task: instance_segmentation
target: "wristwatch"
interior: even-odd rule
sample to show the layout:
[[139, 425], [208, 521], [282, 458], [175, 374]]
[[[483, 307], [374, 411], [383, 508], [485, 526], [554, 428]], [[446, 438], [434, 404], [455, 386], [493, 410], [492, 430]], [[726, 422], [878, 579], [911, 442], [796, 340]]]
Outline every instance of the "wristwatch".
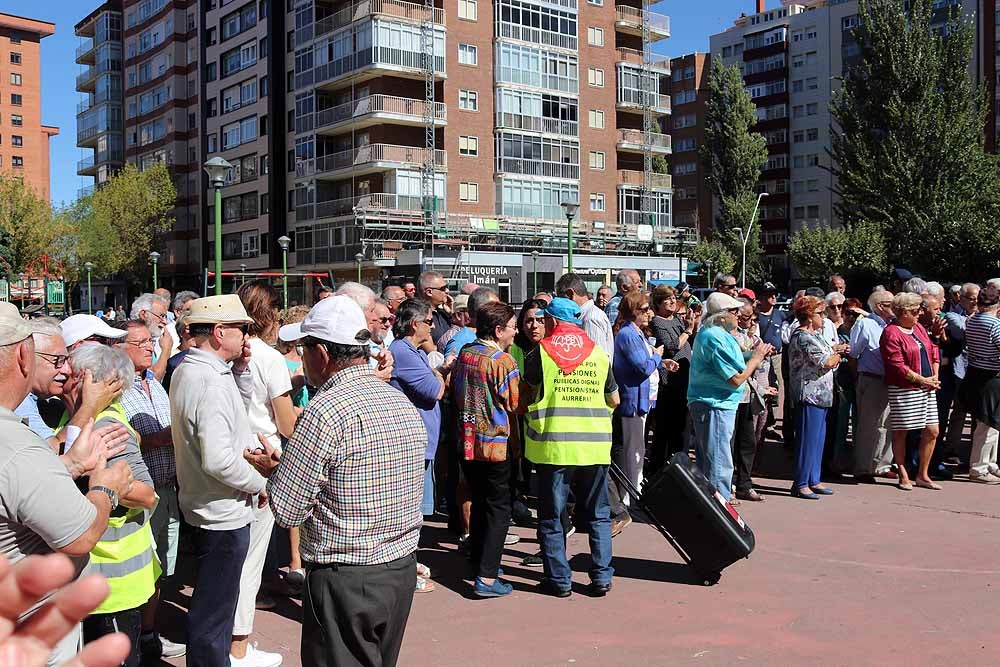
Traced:
[[89, 491], [99, 491], [105, 493], [109, 498], [111, 502], [111, 511], [113, 511], [119, 506], [119, 495], [113, 490], [104, 486], [99, 485], [97, 486], [90, 487]]

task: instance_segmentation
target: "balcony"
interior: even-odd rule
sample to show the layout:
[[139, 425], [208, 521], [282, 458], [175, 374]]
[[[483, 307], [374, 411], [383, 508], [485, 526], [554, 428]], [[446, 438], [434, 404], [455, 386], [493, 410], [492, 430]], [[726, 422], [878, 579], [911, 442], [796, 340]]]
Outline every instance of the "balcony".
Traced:
[[575, 137], [579, 137], [579, 122], [575, 121], [503, 112], [496, 112], [496, 128], [519, 130]]
[[[348, 81], [358, 83], [365, 80], [387, 75], [423, 80], [424, 76], [423, 65], [425, 58], [422, 52], [396, 46], [369, 45], [352, 53], [348, 53], [303, 72], [295, 74], [295, 83], [297, 90], [313, 86], [320, 90], [338, 88], [342, 86]], [[434, 69], [436, 77], [446, 79], [446, 60], [444, 49], [439, 47], [435, 50]], [[444, 30], [439, 30], [435, 40], [440, 43], [444, 42]]]
[[[640, 67], [644, 66], [644, 56], [643, 52], [635, 49], [620, 47], [616, 49], [617, 53], [617, 63], [625, 63]], [[667, 75], [671, 73], [670, 59], [656, 54], [651, 54], [650, 68]]]
[[[323, 201], [296, 207], [296, 221], [302, 221], [360, 215], [393, 215], [401, 217], [423, 216], [423, 198], [418, 195], [404, 195], [393, 193], [370, 193], [354, 197]], [[443, 199], [437, 198], [437, 209], [444, 210]]]
[[649, 214], [645, 214], [641, 211], [633, 210], [619, 209], [619, 224], [627, 225], [651, 224], [656, 228], [672, 227], [672, 217], [670, 213], [666, 212], [651, 211]]
[[[635, 170], [617, 170], [619, 187], [625, 187], [640, 188], [644, 187], [645, 182], [644, 177], [644, 172]], [[672, 179], [670, 174], [662, 174], [654, 173], [650, 175], [650, 185], [653, 190], [672, 190]]]
[[670, 20], [668, 16], [625, 5], [616, 5], [616, 29], [627, 34], [642, 36], [644, 22], [648, 22], [651, 38], [657, 40], [670, 37]]
[[93, 195], [95, 190], [95, 185], [91, 184], [92, 185], [83, 186], [77, 190], [77, 198], [81, 199], [85, 197]]
[[94, 53], [96, 46], [94, 39], [88, 38], [78, 45], [75, 51], [75, 61], [79, 64], [93, 64], [94, 60]]
[[[299, 161], [296, 165], [296, 177], [301, 178], [314, 176], [328, 178], [340, 178], [346, 175], [357, 176], [390, 169], [405, 168], [419, 168], [423, 166], [427, 149], [411, 146], [384, 144], [371, 144], [313, 159]], [[433, 156], [436, 168], [443, 171], [447, 169], [447, 155], [445, 150], [435, 150]]]
[[649, 100], [649, 105], [654, 113], [663, 114], [671, 114], [671, 99], [669, 95], [649, 93], [619, 85], [616, 108], [623, 111], [636, 112], [643, 112], [645, 108], [645, 102]]
[[78, 75], [76, 79], [76, 90], [80, 92], [87, 92], [93, 90], [95, 79], [101, 74], [114, 71], [120, 72], [122, 68], [122, 61], [118, 59], [105, 59], [89, 67], [83, 72]]
[[[339, 132], [351, 129], [358, 129], [382, 123], [390, 123], [398, 125], [423, 126], [425, 114], [428, 110], [425, 100], [415, 99], [378, 94], [360, 98], [354, 101], [319, 111], [313, 114], [314, 129], [321, 134], [331, 133], [334, 129]], [[441, 102], [435, 102], [431, 110], [435, 126], [445, 126], [447, 122], [447, 105]], [[307, 131], [312, 128], [299, 128], [300, 132]]]
[[[622, 151], [644, 153], [646, 144], [645, 132], [643, 130], [629, 129], [619, 129], [618, 133], [617, 148]], [[667, 155], [671, 153], [671, 136], [655, 132], [650, 134], [650, 145], [651, 151], [655, 154]]]
[[578, 164], [554, 162], [546, 162], [538, 160], [520, 158], [497, 157], [497, 174], [539, 176], [549, 178], [572, 179], [579, 179], [580, 169]]
[[421, 23], [431, 18], [433, 23], [445, 25], [445, 15], [443, 10], [435, 8], [431, 13], [421, 4], [399, 0], [357, 0], [331, 15], [317, 21], [313, 25], [296, 31], [296, 47], [307, 42], [357, 21], [380, 16], [412, 22]]
[[111, 91], [105, 90], [97, 94], [92, 93], [85, 99], [79, 102], [76, 107], [78, 116], [101, 104], [111, 101], [120, 103], [122, 98], [121, 91], [117, 90]]
[[83, 176], [89, 176], [96, 175], [98, 167], [107, 163], [123, 164], [123, 151], [120, 149], [107, 149], [94, 152], [96, 153], [77, 162], [77, 174]]

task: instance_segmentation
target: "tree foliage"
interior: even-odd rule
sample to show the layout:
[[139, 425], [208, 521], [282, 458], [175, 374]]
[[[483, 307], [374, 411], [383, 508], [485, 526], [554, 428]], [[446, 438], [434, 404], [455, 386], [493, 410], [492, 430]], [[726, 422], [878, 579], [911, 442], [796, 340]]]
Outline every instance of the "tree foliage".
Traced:
[[845, 226], [873, 223], [885, 237], [888, 262], [931, 276], [946, 278], [984, 277], [989, 264], [996, 266], [999, 248], [995, 227], [999, 190], [996, 158], [984, 152], [983, 137], [987, 108], [984, 90], [976, 90], [968, 75], [975, 28], [971, 20], [963, 18], [953, 6], [944, 36], [931, 32], [932, 0], [911, 0], [908, 12], [900, 0], [859, 0], [861, 24], [854, 32], [861, 49], [860, 59], [848, 69], [830, 108], [834, 121], [831, 150], [840, 199], [835, 208]]
[[853, 278], [871, 278], [885, 273], [888, 267], [886, 256], [886, 243], [879, 226], [870, 222], [860, 222], [848, 228], [832, 228], [824, 226], [805, 226], [791, 237], [788, 249], [790, 257], [798, 268], [802, 279], [811, 285], [825, 285], [828, 276], [836, 273]]
[[737, 259], [723, 242], [713, 239], [701, 239], [690, 252], [690, 259], [702, 264], [707, 281], [711, 281], [715, 273], [733, 273], [737, 264]]
[[71, 232], [64, 218], [53, 211], [48, 203], [41, 199], [21, 177], [8, 174], [0, 174], [0, 254], [9, 265], [13, 273], [25, 272], [32, 263], [44, 254], [56, 256], [55, 250]]
[[[717, 237], [728, 249], [732, 257], [741, 257], [742, 243], [735, 229], [746, 229], [750, 223], [757, 199], [756, 187], [762, 168], [768, 156], [765, 138], [750, 129], [758, 122], [756, 107], [744, 86], [742, 75], [736, 65], [725, 67], [719, 59], [713, 59], [711, 73], [708, 79], [708, 95], [705, 120], [705, 140], [701, 148], [701, 157], [706, 169], [706, 179], [717, 200], [720, 212], [713, 224]], [[755, 224], [747, 243], [747, 279], [760, 280], [766, 272], [759, 241], [759, 224]]]

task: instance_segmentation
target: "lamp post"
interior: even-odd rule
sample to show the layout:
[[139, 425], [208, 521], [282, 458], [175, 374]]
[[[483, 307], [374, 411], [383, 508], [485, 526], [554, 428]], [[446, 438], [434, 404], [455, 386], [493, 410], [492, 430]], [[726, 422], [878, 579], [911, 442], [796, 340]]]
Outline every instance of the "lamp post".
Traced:
[[89, 261], [84, 263], [84, 267], [87, 273], [87, 287], [88, 285], [87, 295], [88, 305], [87, 310], [88, 314], [92, 314], [92, 286], [91, 279], [93, 264]]
[[158, 261], [160, 257], [160, 253], [153, 251], [149, 253], [149, 259], [153, 267], [153, 290], [158, 289]]
[[712, 263], [710, 260], [706, 260], [707, 269], [706, 276], [706, 287], [711, 289], [712, 283], [711, 285], [712, 279], [712, 270], [711, 272]]
[[288, 297], [287, 274], [287, 260], [288, 250], [291, 240], [288, 236], [283, 235], [278, 239], [278, 243], [282, 250], [282, 276], [283, 298], [284, 309], [288, 309]]
[[573, 242], [572, 238], [573, 224], [573, 220], [579, 207], [577, 203], [567, 201], [561, 204], [564, 210], [567, 220], [567, 262], [568, 272], [573, 272]]
[[536, 251], [532, 251], [531, 255], [533, 260], [533, 278], [534, 294], [538, 294], [538, 283], [537, 264], [539, 253], [536, 249]]
[[214, 242], [215, 294], [222, 295], [222, 196], [221, 191], [228, 173], [233, 166], [223, 158], [217, 156], [205, 162], [203, 166], [204, 170], [208, 176], [210, 186], [215, 189]]
[[239, 266], [241, 274], [241, 285], [246, 283], [245, 282], [245, 275], [246, 269], [247, 267], [245, 263], [241, 263]]
[[361, 253], [357, 253], [355, 256], [355, 260], [357, 265], [357, 279], [358, 283], [362, 283], [362, 264], [365, 258], [365, 255]]
[[760, 203], [763, 197], [770, 195], [767, 191], [759, 193], [750, 222], [744, 235], [742, 228], [735, 228], [740, 232], [742, 243], [742, 272], [741, 277], [742, 289], [746, 289], [746, 248], [749, 236], [758, 213]]

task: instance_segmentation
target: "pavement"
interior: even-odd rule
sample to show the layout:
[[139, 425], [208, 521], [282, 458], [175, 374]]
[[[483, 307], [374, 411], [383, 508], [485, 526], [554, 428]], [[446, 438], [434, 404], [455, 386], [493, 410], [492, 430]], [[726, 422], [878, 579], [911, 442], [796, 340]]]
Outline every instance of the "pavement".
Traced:
[[[399, 665], [469, 666], [648, 665], [1000, 665], [996, 625], [1000, 608], [1000, 488], [971, 483], [963, 475], [942, 483], [944, 490], [899, 491], [888, 479], [873, 485], [831, 484], [837, 494], [813, 502], [788, 496], [790, 457], [778, 444], [767, 444], [763, 475], [754, 480], [768, 501], [743, 504], [738, 508], [755, 533], [757, 546], [751, 557], [728, 568], [716, 586], [703, 586], [655, 529], [637, 521], [614, 540], [614, 588], [606, 598], [589, 598], [584, 591], [589, 560], [586, 534], [570, 537], [568, 551], [574, 571], [574, 594], [568, 599], [549, 598], [533, 591], [542, 570], [521, 567], [520, 558], [538, 550], [533, 528], [514, 528], [522, 542], [505, 549], [502, 566], [516, 591], [508, 598], [481, 600], [471, 598], [468, 564], [457, 551], [454, 538], [440, 522], [424, 526], [419, 559], [432, 568], [436, 591], [415, 596]], [[282, 597], [276, 611], [258, 612], [254, 639], [262, 650], [282, 652], [286, 667], [299, 666], [300, 601]], [[180, 628], [187, 589], [165, 610], [169, 628]]]

